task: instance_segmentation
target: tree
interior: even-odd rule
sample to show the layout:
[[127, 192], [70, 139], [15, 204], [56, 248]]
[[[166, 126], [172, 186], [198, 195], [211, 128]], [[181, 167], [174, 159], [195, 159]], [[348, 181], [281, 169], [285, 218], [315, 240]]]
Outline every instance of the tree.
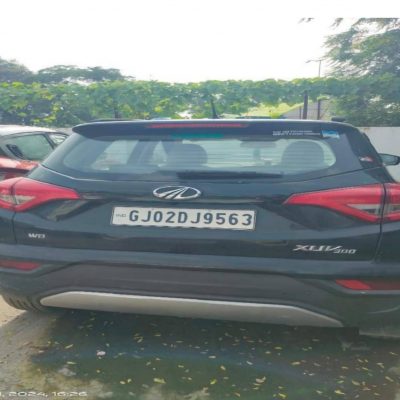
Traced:
[[[400, 77], [400, 19], [394, 18], [378, 18], [372, 19], [362, 18], [353, 23], [347, 31], [330, 36], [326, 42], [326, 46], [330, 49], [326, 55], [332, 62], [334, 75], [349, 76], [379, 75], [388, 73]], [[342, 19], [336, 20], [336, 25], [341, 25]]]
[[0, 82], [29, 82], [32, 80], [34, 73], [27, 68], [23, 65], [14, 60], [6, 60], [0, 57]]
[[[336, 107], [336, 112], [344, 116], [351, 123], [365, 126], [372, 125], [400, 125], [400, 19], [393, 18], [387, 19], [370, 19], [362, 18], [353, 23], [348, 30], [331, 36], [326, 40], [326, 45], [329, 49], [326, 56], [331, 62], [333, 76], [349, 78], [354, 77], [353, 81], [348, 79], [347, 88], [333, 100]], [[343, 20], [337, 20], [335, 25], [340, 25]]]
[[120, 70], [112, 68], [93, 67], [85, 68], [80, 68], [73, 65], [57, 65], [51, 67], [39, 70], [35, 76], [35, 80], [42, 83], [59, 83], [82, 82], [89, 83], [93, 82], [112, 81], [126, 79], [132, 79], [132, 77], [127, 77], [123, 76]]
[[24, 84], [20, 82], [14, 82], [12, 83], [0, 83], [0, 109], [1, 123], [13, 123], [31, 125], [50, 125], [54, 124], [54, 119], [51, 115], [53, 97], [48, 88], [44, 87], [37, 83], [29, 84]]

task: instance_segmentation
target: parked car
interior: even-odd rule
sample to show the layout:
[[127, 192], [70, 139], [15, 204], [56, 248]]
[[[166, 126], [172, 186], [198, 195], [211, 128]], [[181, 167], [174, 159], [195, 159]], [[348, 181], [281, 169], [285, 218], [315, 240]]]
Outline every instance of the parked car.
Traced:
[[[239, 320], [284, 324], [335, 327], [357, 327], [364, 330], [400, 323], [400, 185], [391, 178], [379, 156], [364, 134], [351, 125], [336, 122], [273, 120], [186, 120], [182, 121], [109, 121], [84, 124], [74, 128], [75, 133], [26, 177], [0, 182], [0, 290], [6, 301], [19, 309], [38, 310], [55, 307]], [[385, 156], [394, 165], [400, 158]]]
[[57, 145], [64, 141], [68, 134], [45, 128], [13, 125], [0, 125], [0, 180], [2, 180], [24, 175], [27, 173], [49, 154]]

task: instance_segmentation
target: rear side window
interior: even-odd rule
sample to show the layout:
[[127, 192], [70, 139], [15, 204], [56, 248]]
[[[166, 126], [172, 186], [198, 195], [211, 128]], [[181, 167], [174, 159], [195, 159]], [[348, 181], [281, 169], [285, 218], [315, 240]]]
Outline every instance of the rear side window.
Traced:
[[231, 178], [250, 177], [272, 177], [285, 180], [310, 176], [325, 176], [363, 168], [349, 141], [347, 135], [334, 132], [327, 134], [320, 132], [302, 132], [296, 135], [291, 131], [277, 131], [264, 129], [232, 131], [228, 129], [189, 129], [180, 128], [160, 131], [154, 130], [128, 132], [124, 135], [96, 134], [90, 136], [76, 135], [63, 146], [61, 156], [58, 150], [44, 162], [44, 166], [72, 176], [99, 179], [159, 179], [161, 175], [175, 177], [179, 176]]
[[42, 160], [54, 149], [44, 135], [38, 134], [34, 135], [25, 135], [17, 137], [10, 137], [4, 141], [5, 147], [16, 157], [22, 159], [38, 161]]
[[67, 136], [67, 135], [59, 133], [51, 133], [50, 132], [49, 137], [55, 146], [57, 146], [64, 142], [66, 140]]

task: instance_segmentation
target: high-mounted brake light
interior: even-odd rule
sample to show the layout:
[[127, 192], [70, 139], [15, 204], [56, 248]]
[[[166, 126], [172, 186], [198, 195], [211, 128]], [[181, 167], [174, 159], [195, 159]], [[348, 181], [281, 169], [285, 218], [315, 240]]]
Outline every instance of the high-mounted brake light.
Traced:
[[27, 178], [15, 178], [0, 182], [0, 208], [7, 209], [17, 212], [25, 211], [48, 202], [56, 200], [75, 200], [80, 199], [79, 194], [72, 189], [62, 187], [37, 181]]
[[400, 290], [400, 280], [367, 280], [345, 279], [337, 280], [336, 281], [337, 284], [347, 289], [358, 291], [369, 291], [378, 290], [382, 291], [395, 290]]
[[163, 129], [182, 128], [186, 129], [195, 128], [241, 128], [249, 126], [245, 123], [162, 123], [164, 124], [158, 123], [150, 124], [145, 126], [149, 128]]

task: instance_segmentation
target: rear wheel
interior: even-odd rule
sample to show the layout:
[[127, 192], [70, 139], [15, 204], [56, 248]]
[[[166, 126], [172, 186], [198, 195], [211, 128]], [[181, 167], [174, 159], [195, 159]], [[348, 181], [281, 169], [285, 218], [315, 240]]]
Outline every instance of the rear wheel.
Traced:
[[29, 297], [20, 297], [14, 296], [4, 295], [2, 296], [5, 302], [12, 307], [22, 310], [38, 312], [50, 312], [51, 310], [50, 308], [44, 307], [28, 298]]

